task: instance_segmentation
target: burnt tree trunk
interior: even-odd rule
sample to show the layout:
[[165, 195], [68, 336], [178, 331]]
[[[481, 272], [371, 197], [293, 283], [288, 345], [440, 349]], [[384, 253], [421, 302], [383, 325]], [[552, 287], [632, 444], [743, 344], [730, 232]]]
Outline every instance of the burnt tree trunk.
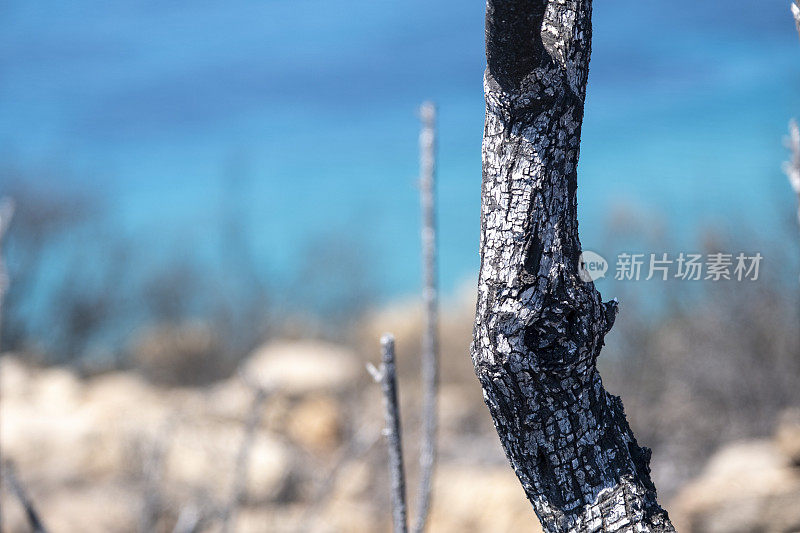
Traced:
[[603, 303], [592, 282], [583, 282], [577, 273], [580, 253], [576, 207], [577, 167], [591, 44], [591, 0], [488, 0], [486, 18], [487, 70], [485, 74], [486, 119], [484, 135], [481, 234], [481, 266], [472, 358], [490, 411], [507, 456], [547, 532], [578, 531], [674, 531], [666, 512], [658, 505], [649, 467], [650, 450], [638, 445], [627, 422], [620, 399], [606, 392], [595, 364], [606, 334], [614, 323], [617, 302]]

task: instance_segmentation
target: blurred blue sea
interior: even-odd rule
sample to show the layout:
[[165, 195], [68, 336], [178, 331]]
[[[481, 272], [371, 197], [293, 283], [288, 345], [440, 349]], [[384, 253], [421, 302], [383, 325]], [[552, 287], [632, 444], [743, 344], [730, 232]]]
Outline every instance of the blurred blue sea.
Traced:
[[[361, 243], [364, 260], [375, 269], [384, 298], [415, 292], [419, 284], [416, 106], [425, 99], [435, 99], [440, 109], [440, 179], [441, 277], [444, 290], [451, 290], [477, 272], [482, 121], [483, 3], [458, 1], [246, 1], [36, 2], [9, 0], [0, 4], [0, 161], [27, 169], [58, 168], [64, 189], [89, 188], [103, 197], [126, 232], [150, 234], [164, 245], [188, 233], [199, 243], [218, 231], [227, 173], [233, 164], [243, 175], [243, 218], [260, 265], [277, 286], [293, 277], [311, 241], [327, 239]], [[785, 0], [732, 0], [727, 2], [608, 0], [594, 3], [594, 45], [579, 178], [579, 206], [583, 246], [595, 249], [603, 237], [610, 213], [622, 206], [634, 206], [652, 225], [664, 224], [689, 244], [706, 225], [768, 238], [780, 232], [793, 212], [793, 199], [779, 165], [787, 157], [782, 141], [789, 118], [800, 114], [800, 44]]]

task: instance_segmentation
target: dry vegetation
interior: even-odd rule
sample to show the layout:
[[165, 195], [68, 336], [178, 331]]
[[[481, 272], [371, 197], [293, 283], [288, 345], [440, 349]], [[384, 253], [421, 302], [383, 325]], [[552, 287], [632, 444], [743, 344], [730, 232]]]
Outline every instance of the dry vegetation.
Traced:
[[[386, 450], [379, 440], [382, 420], [380, 391], [370, 380], [363, 364], [377, 360], [379, 335], [392, 330], [396, 338], [409, 487], [416, 484], [422, 386], [418, 369], [424, 313], [416, 300], [370, 309], [363, 278], [348, 290], [349, 266], [359, 262], [355, 249], [338, 250], [340, 298], [325, 302], [317, 316], [291, 314], [265, 295], [264, 282], [251, 295], [239, 285], [208, 292], [209, 280], [188, 260], [170, 260], [120, 288], [119, 277], [110, 276], [131, 254], [125, 242], [91, 273], [78, 273], [78, 263], [50, 277], [54, 284], [40, 299], [49, 329], [32, 320], [25, 299], [54, 246], [63, 246], [70, 231], [86, 231], [64, 207], [29, 194], [39, 202], [21, 209], [8, 246], [13, 284], [7, 305], [6, 351], [0, 364], [0, 439], [4, 459], [15, 462], [17, 475], [51, 531], [222, 531], [227, 519], [230, 531], [377, 531], [391, 528]], [[666, 284], [650, 291], [658, 301], [640, 301], [631, 286], [613, 285], [603, 296], [621, 296], [621, 312], [600, 363], [607, 389], [622, 396], [630, 421], [641, 443], [653, 448], [654, 480], [681, 531], [792, 531], [793, 515], [773, 513], [780, 524], [763, 523], [764, 511], [798, 494], [797, 424], [782, 424], [776, 443], [770, 441], [780, 412], [800, 405], [800, 292], [795, 285], [796, 255], [792, 247], [786, 253], [766, 252], [765, 274], [758, 283]], [[440, 320], [441, 386], [439, 397], [440, 443], [429, 531], [535, 531], [536, 519], [500, 448], [469, 359], [474, 311], [474, 286], [472, 282], [443, 302]], [[2, 492], [5, 527], [12, 532], [30, 530], [7, 483]], [[611, 238], [643, 243], [643, 249], [666, 249], [658, 236], [621, 234], [612, 225]], [[301, 272], [307, 287], [324, 287], [332, 274], [310, 267]], [[751, 487], [746, 507], [733, 492], [721, 490], [734, 477]], [[736, 249], [731, 244], [709, 239], [707, 249]], [[86, 259], [116, 248], [110, 245], [79, 254]], [[706, 486], [714, 498], [693, 497]], [[733, 522], [727, 510], [732, 506], [742, 511]], [[140, 324], [122, 334], [118, 324]], [[242, 259], [241, 271], [258, 270]], [[653, 227], [628, 220], [625, 227]], [[727, 445], [756, 437], [757, 443]]]
[[[420, 400], [417, 366], [422, 314], [418, 304], [399, 304], [365, 316], [348, 345], [306, 340], [271, 341], [244, 360], [239, 373], [199, 386], [156, 385], [144, 377], [153, 369], [107, 372], [83, 378], [63, 367], [35, 368], [24, 362], [25, 354], [6, 354], [2, 363], [2, 431], [5, 457], [16, 462], [19, 475], [52, 531], [140, 531], [144, 514], [153, 513], [157, 531], [172, 531], [180, 515], [199, 516], [198, 531], [218, 531], [235, 490], [234, 467], [242, 445], [256, 389], [263, 386], [268, 395], [259, 409], [260, 420], [249, 453], [244, 495], [232, 531], [376, 531], [390, 528], [385, 450], [379, 439], [381, 424], [380, 394], [363, 368], [365, 362], [376, 358], [378, 333], [392, 328], [397, 338], [409, 479], [416, 480], [415, 457]], [[691, 314], [677, 313], [651, 327], [623, 319], [608, 351], [603, 370], [610, 390], [622, 394], [633, 425], [644, 443], [654, 448], [654, 473], [667, 503], [675, 498], [716, 449], [728, 441], [772, 434], [780, 410], [800, 403], [796, 383], [798, 369], [797, 308], [783, 295], [755, 288], [743, 295], [729, 290], [709, 291], [708, 302]], [[501, 451], [467, 358], [473, 310], [471, 291], [465, 289], [461, 298], [446, 302], [441, 321], [442, 371], [440, 465], [435, 484], [431, 531], [529, 531], [536, 520]], [[158, 372], [177, 378], [189, 367], [202, 364], [192, 353], [210, 342], [201, 329], [151, 337], [134, 361], [151, 361], [151, 353], [161, 353]], [[18, 508], [6, 491], [4, 500], [10, 531], [27, 531]], [[673, 514], [708, 512], [696, 502], [671, 508]], [[753, 449], [755, 460], [768, 454], [769, 446]], [[770, 463], [780, 470], [782, 461], [776, 453]]]

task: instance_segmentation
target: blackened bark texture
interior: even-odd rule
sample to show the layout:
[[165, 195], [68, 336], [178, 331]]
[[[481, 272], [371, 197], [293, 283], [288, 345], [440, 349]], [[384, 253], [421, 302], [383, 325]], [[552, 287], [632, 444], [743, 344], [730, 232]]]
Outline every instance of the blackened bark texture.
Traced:
[[393, 533], [407, 533], [407, 517], [405, 473], [402, 446], [402, 436], [396, 376], [395, 351], [394, 336], [387, 334], [381, 337], [382, 363], [380, 371], [370, 371], [381, 384], [383, 396], [385, 421], [384, 434], [388, 447], [393, 523]]
[[487, 71], [485, 75], [486, 117], [483, 146], [481, 267], [472, 359], [504, 449], [546, 532], [674, 531], [666, 512], [658, 505], [649, 467], [650, 450], [638, 445], [626, 420], [621, 400], [605, 391], [595, 363], [617, 311], [616, 302], [603, 303], [592, 282], [583, 282], [577, 273], [580, 250], [577, 223], [577, 167], [591, 44], [591, 0], [488, 0], [486, 26]]

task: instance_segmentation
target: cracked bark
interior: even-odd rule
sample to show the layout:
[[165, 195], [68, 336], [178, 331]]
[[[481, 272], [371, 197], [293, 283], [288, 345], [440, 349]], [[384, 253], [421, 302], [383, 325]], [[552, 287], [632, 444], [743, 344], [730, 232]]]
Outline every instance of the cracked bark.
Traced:
[[383, 396], [385, 426], [383, 433], [386, 439], [388, 449], [391, 484], [391, 498], [394, 533], [407, 533], [406, 487], [402, 445], [402, 435], [396, 377], [395, 354], [395, 344], [394, 337], [390, 334], [385, 334], [381, 339], [382, 364], [379, 370], [369, 364], [367, 368], [375, 380], [381, 384]]
[[485, 74], [486, 118], [482, 155], [481, 272], [472, 353], [473, 362], [504, 450], [546, 531], [633, 531], [674, 532], [666, 512], [658, 505], [649, 467], [650, 451], [638, 445], [627, 422], [620, 399], [605, 392], [595, 362], [617, 312], [616, 302], [603, 303], [597, 290], [578, 276], [580, 246], [577, 224], [577, 167], [591, 44], [591, 0], [488, 0], [486, 16], [487, 70]]

